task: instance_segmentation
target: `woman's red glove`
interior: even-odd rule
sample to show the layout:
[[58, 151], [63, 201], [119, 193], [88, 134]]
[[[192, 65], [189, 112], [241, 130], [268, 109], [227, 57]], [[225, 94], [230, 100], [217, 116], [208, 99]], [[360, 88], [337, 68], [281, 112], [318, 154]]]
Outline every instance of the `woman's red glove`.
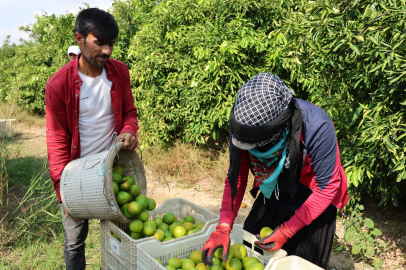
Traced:
[[202, 250], [202, 260], [205, 265], [213, 266], [213, 262], [214, 252], [219, 248], [223, 248], [223, 252], [222, 257], [224, 261], [228, 260], [229, 253], [230, 237], [231, 230], [228, 226], [220, 225], [216, 225], [216, 231], [212, 233], [208, 240], [206, 242]]
[[294, 236], [294, 235], [288, 227], [285, 222], [284, 223], [277, 227], [275, 229], [272, 234], [264, 238], [260, 238], [258, 242], [257, 240], [254, 244], [261, 249], [269, 251], [281, 249], [284, 244], [291, 238]]

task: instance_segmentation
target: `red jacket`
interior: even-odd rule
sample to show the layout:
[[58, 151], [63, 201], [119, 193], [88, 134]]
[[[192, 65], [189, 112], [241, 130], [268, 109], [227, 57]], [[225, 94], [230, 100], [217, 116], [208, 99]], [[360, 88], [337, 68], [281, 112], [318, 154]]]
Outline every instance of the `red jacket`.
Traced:
[[[82, 81], [78, 73], [78, 66], [79, 54], [76, 60], [70, 62], [55, 73], [48, 82], [46, 88], [45, 102], [46, 106], [46, 134], [49, 165], [51, 178], [53, 181], [59, 202], [61, 202], [59, 188], [59, 184], [62, 172], [66, 165], [71, 161], [80, 157], [79, 113], [79, 94]], [[134, 100], [132, 94], [128, 67], [123, 63], [117, 60], [109, 59], [106, 64], [107, 78], [112, 81], [111, 92], [111, 98], [116, 124], [116, 130], [118, 134], [126, 132], [132, 133], [135, 136], [138, 129], [137, 116], [137, 111], [134, 105]]]

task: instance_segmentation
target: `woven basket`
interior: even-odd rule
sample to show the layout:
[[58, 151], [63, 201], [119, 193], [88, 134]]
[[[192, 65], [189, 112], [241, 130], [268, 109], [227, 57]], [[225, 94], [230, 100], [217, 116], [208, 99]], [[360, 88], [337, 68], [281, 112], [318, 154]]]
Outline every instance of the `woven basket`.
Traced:
[[122, 223], [128, 223], [131, 221], [122, 214], [115, 198], [113, 189], [112, 170], [113, 164], [120, 165], [123, 169], [123, 176], [130, 176], [134, 178], [136, 184], [140, 185], [141, 194], [146, 195], [147, 189], [145, 170], [141, 159], [135, 150], [129, 153], [122, 151], [124, 143], [120, 142], [112, 146], [108, 151], [86, 157], [77, 159], [71, 162], [64, 168], [60, 182], [60, 191], [62, 202], [66, 210], [75, 218], [90, 219], [105, 219], [115, 221]]

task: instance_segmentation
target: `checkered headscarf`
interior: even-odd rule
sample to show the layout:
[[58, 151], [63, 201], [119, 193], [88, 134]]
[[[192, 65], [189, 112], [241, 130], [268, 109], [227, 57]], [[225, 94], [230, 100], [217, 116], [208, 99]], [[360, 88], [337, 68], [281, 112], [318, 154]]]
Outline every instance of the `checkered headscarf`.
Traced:
[[[250, 126], [259, 126], [273, 120], [281, 114], [284, 110], [288, 109], [291, 100], [294, 94], [292, 90], [287, 87], [281, 79], [274, 75], [269, 73], [260, 73], [244, 84], [238, 93], [234, 108], [235, 119], [239, 124]], [[266, 140], [256, 143], [255, 144], [258, 150], [267, 151], [278, 142], [282, 139], [288, 129], [289, 123], [287, 123], [285, 128]], [[287, 149], [287, 155], [285, 163], [285, 168], [289, 168], [289, 149]]]

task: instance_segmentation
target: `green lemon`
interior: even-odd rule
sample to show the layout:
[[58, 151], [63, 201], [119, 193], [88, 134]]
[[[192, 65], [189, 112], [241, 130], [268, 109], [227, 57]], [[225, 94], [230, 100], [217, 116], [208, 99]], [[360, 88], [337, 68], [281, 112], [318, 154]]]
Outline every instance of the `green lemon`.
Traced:
[[[164, 231], [167, 230], [165, 231], [169, 231], [169, 225], [165, 223], [162, 223], [158, 225], [158, 228]], [[154, 220], [155, 222], [155, 219]]]
[[176, 270], [178, 269], [171, 266], [167, 265], [169, 266], [165, 266], [165, 269], [170, 270]]
[[163, 224], [163, 222], [162, 218], [158, 217], [154, 218], [154, 220], [158, 227], [160, 224]]
[[138, 215], [137, 214], [137, 218], [144, 222], [148, 220], [149, 216], [149, 215], [148, 211], [145, 210], [143, 211]]
[[122, 182], [122, 178], [120, 174], [116, 172], [113, 172], [112, 176], [113, 180], [113, 181], [117, 183]]
[[112, 169], [113, 173], [114, 173], [114, 172], [119, 174], [121, 177], [123, 174], [123, 169], [122, 167], [118, 165], [114, 165]]
[[150, 220], [148, 220], [144, 223], [143, 232], [145, 236], [151, 236], [155, 233], [156, 229], [156, 225], [154, 221]]
[[119, 191], [116, 197], [117, 203], [121, 206], [130, 202], [130, 197], [128, 193], [124, 191], [120, 191], [120, 193]]
[[134, 179], [130, 176], [126, 176], [122, 178], [123, 181], [127, 181], [132, 185], [136, 184], [135, 183]]
[[187, 216], [182, 220], [185, 222], [189, 222], [193, 224], [195, 224], [195, 219], [191, 216]]
[[142, 231], [137, 233], [135, 232], [131, 232], [130, 237], [136, 240], [143, 238], [144, 236], [143, 232]]
[[155, 209], [156, 208], [156, 204], [155, 200], [154, 200], [151, 198], [146, 199], [148, 200], [148, 204], [146, 208], [148, 211], [151, 211]]
[[173, 233], [167, 230], [163, 230], [165, 237], [166, 238], [173, 238], [174, 237]]
[[136, 200], [138, 202], [143, 206], [143, 210], [145, 210], [148, 205], [148, 199], [145, 195], [141, 195], [137, 197]]
[[113, 187], [114, 195], [117, 195], [119, 191], [119, 187], [117, 183], [115, 182], [113, 182]]
[[163, 231], [159, 229], [156, 229], [155, 233], [153, 235], [157, 240], [162, 241], [165, 237], [165, 235]]
[[231, 246], [232, 247], [234, 252], [234, 256], [233, 257], [238, 259], [241, 260], [246, 257], [247, 253], [247, 251], [243, 244], [239, 243], [237, 243]]
[[200, 251], [193, 251], [190, 255], [189, 257], [196, 265], [200, 263], [202, 263], [202, 252]]
[[262, 270], [264, 269], [264, 265], [263, 267], [262, 263], [255, 262], [249, 266], [249, 270]]
[[175, 215], [172, 213], [166, 213], [163, 217], [163, 221], [167, 224], [169, 225], [173, 223], [176, 219]]
[[143, 226], [144, 226], [142, 221], [138, 219], [136, 219], [132, 221], [131, 222], [129, 225], [129, 229], [133, 232], [139, 233], [140, 232], [143, 230]]
[[120, 183], [119, 186], [120, 191], [122, 191], [129, 192], [130, 190], [131, 185], [128, 181], [124, 181]]
[[162, 266], [163, 265], [162, 261], [158, 258], [156, 258], [154, 259], [158, 261], [158, 264], [159, 262]]
[[137, 185], [131, 185], [129, 193], [135, 198], [137, 198], [139, 196], [140, 192], [140, 187]]
[[184, 270], [190, 270], [191, 268], [195, 268], [195, 263], [190, 259], [186, 259], [182, 261], [181, 265], [181, 269]]
[[177, 258], [171, 258], [170, 260], [169, 258], [168, 265], [173, 267], [177, 269], [181, 267], [181, 260]]
[[241, 261], [235, 258], [232, 258], [228, 260], [226, 266], [226, 270], [240, 270], [242, 269], [242, 265]]
[[142, 211], [142, 206], [139, 202], [133, 201], [128, 204], [127, 209], [128, 213], [132, 214], [133, 215], [137, 215], [141, 213]]
[[121, 207], [121, 211], [124, 216], [128, 218], [132, 218], [134, 216], [130, 214], [129, 215], [127, 208], [128, 204], [126, 204]]
[[184, 227], [180, 226], [178, 226], [174, 229], [173, 233], [175, 237], [175, 238], [179, 238], [184, 236], [187, 235], [187, 231]]

